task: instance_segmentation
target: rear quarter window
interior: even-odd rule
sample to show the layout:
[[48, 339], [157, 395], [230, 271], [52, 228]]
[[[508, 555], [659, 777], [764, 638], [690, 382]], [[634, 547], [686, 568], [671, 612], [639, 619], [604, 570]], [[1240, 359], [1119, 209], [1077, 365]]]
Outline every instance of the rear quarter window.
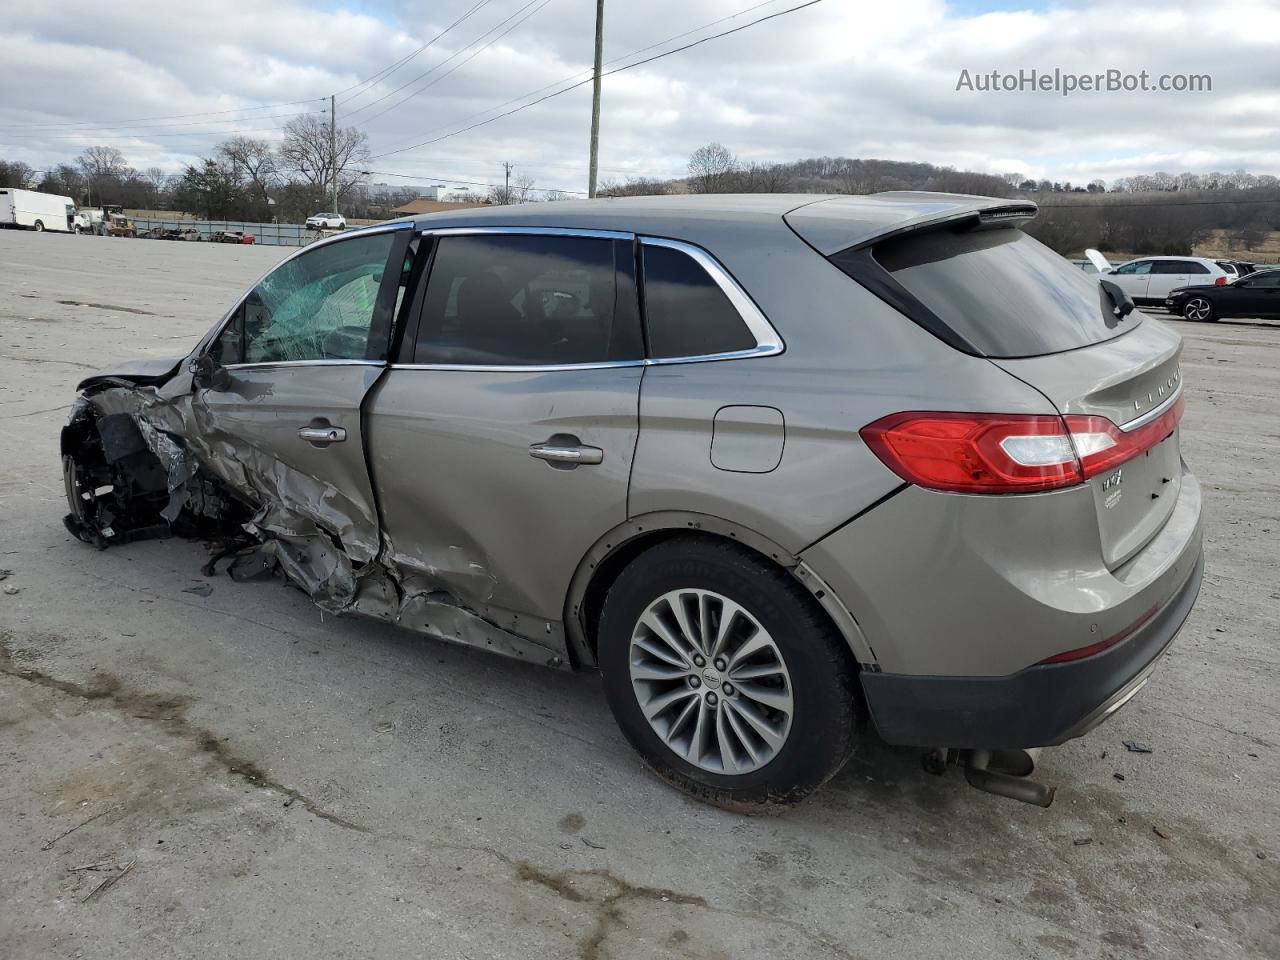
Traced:
[[[910, 233], [877, 243], [871, 251], [876, 264], [890, 275], [891, 283], [911, 295], [904, 301], [931, 314], [914, 318], [928, 329], [937, 331], [939, 324], [979, 355], [1000, 358], [1035, 356], [1071, 350], [1112, 339], [1137, 326], [1142, 320], [1136, 311], [1120, 319], [1097, 278], [1082, 272], [1056, 253], [1018, 229], [1008, 227], [984, 230], [944, 229]], [[840, 267], [843, 253], [831, 258]]]
[[737, 309], [717, 283], [698, 262], [681, 250], [647, 243], [642, 247], [644, 306], [650, 356], [659, 359], [706, 356], [752, 350], [758, 345]]

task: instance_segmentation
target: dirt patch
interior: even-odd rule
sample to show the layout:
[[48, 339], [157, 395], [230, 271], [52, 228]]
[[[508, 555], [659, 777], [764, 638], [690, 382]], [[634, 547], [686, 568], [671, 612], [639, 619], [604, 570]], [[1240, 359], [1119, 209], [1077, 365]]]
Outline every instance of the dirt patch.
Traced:
[[570, 834], [575, 834], [583, 829], [585, 825], [585, 818], [579, 813], [570, 813], [561, 818], [558, 824], [560, 830], [565, 833]]
[[155, 313], [137, 308], [118, 305], [72, 300], [57, 300], [59, 304], [71, 306], [87, 307], [109, 311], [151, 316], [155, 316]]
[[285, 806], [298, 802], [311, 814], [332, 824], [354, 831], [367, 832], [367, 828], [325, 809], [299, 791], [276, 780], [255, 762], [239, 755], [227, 742], [210, 731], [189, 721], [185, 713], [192, 700], [187, 696], [134, 691], [118, 677], [100, 672], [83, 682], [60, 679], [38, 670], [17, 666], [12, 654], [11, 636], [0, 635], [0, 673], [82, 700], [98, 709], [106, 709], [126, 717], [157, 722], [166, 734], [186, 741], [196, 750], [210, 757], [219, 768], [253, 786], [283, 794], [286, 798]]
[[632, 884], [604, 869], [555, 872], [546, 871], [527, 862], [514, 860], [510, 863], [515, 869], [518, 880], [543, 887], [571, 903], [590, 904], [594, 920], [594, 927], [579, 944], [579, 957], [583, 960], [601, 960], [605, 943], [613, 931], [626, 925], [622, 907], [629, 901], [709, 907], [705, 898], [695, 895], [679, 894], [674, 891]]

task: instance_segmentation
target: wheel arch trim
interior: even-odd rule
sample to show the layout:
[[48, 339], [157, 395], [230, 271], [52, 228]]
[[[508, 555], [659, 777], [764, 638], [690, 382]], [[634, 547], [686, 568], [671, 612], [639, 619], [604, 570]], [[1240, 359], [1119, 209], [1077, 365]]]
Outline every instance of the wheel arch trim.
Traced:
[[658, 511], [634, 517], [612, 528], [597, 540], [580, 561], [571, 580], [564, 607], [563, 620], [567, 650], [576, 666], [596, 666], [596, 654], [586, 620], [588, 603], [599, 576], [610, 576], [609, 561], [638, 546], [638, 540], [656, 541], [684, 534], [710, 535], [741, 544], [775, 563], [789, 573], [815, 598], [846, 642], [862, 669], [879, 670], [875, 655], [852, 612], [847, 609], [827, 583], [804, 561], [769, 538], [748, 527], [711, 515], [685, 511]]

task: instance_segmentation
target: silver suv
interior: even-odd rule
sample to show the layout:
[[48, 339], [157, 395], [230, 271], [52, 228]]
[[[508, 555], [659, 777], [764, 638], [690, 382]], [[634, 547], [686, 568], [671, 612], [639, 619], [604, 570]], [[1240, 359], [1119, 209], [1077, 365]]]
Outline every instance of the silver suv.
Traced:
[[973, 784], [1044, 804], [1051, 791], [1013, 776], [1028, 750], [1078, 737], [1140, 688], [1188, 614], [1201, 582], [1200, 488], [1179, 457], [1180, 337], [1139, 312], [1116, 286], [1086, 275], [1021, 231], [1034, 205], [965, 196], [892, 192], [863, 198], [771, 195], [639, 198], [473, 209], [395, 222], [313, 244], [272, 270], [183, 358], [90, 377], [61, 440], [73, 533], [99, 546], [168, 533], [219, 540], [236, 576], [279, 570], [327, 610], [360, 615], [556, 668], [599, 668], [620, 729], [661, 777], [706, 799], [751, 804], [803, 798], [841, 768], [867, 718], [886, 742], [929, 748], [934, 767], [964, 761]]

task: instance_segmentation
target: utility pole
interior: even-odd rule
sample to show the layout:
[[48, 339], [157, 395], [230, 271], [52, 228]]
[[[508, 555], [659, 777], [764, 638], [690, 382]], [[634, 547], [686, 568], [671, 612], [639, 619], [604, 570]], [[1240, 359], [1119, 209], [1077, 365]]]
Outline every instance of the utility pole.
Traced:
[[513, 201], [510, 191], [510, 176], [512, 163], [504, 161], [504, 193], [503, 198], [504, 202], [509, 204]]
[[331, 183], [332, 203], [332, 211], [336, 214], [340, 212], [338, 208], [338, 181], [336, 147], [336, 95], [331, 95], [330, 150]]
[[592, 198], [596, 197], [600, 114], [603, 31], [604, 0], [596, 0], [596, 10], [593, 93], [591, 127], [588, 196]]

